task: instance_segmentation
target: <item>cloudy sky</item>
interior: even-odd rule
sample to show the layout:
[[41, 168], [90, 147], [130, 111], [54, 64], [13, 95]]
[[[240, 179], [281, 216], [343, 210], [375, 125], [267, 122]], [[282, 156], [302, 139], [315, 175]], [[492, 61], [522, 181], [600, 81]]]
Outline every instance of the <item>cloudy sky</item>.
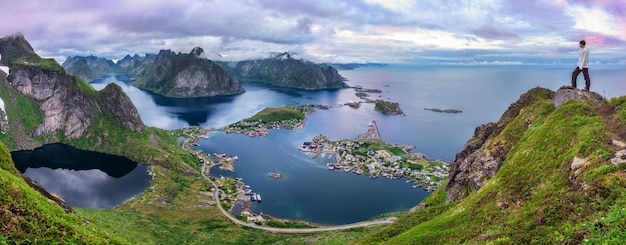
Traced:
[[230, 61], [268, 56], [272, 52], [293, 52], [304, 58], [320, 62], [434, 63], [438, 64], [475, 63], [515, 64], [520, 63], [576, 63], [578, 49], [577, 41], [586, 39], [591, 51], [590, 62], [609, 63], [626, 63], [626, 0], [406, 0], [146, 0], [113, 0], [99, 1], [69, 0], [26, 1], [0, 0], [0, 36], [21, 32], [41, 56], [55, 58], [61, 62], [69, 55], [95, 55], [117, 60], [128, 54], [157, 53], [161, 48], [188, 53], [195, 46], [203, 47], [210, 59]]

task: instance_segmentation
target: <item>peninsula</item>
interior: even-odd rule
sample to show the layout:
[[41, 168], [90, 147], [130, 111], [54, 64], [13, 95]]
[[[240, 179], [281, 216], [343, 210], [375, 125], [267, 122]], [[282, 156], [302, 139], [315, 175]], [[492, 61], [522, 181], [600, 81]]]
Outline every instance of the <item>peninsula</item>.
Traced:
[[296, 130], [303, 127], [307, 116], [315, 112], [315, 109], [327, 109], [328, 107], [320, 105], [298, 105], [275, 108], [266, 108], [251, 117], [229, 125], [223, 128], [227, 133], [243, 133], [251, 137], [265, 136], [270, 133], [270, 129], [278, 129], [283, 128], [292, 130]]
[[304, 152], [312, 152], [316, 154], [312, 157], [325, 157], [327, 154], [335, 157], [336, 163], [327, 165], [330, 170], [337, 170], [341, 169], [346, 172], [353, 172], [357, 174], [363, 174], [367, 175], [371, 178], [382, 176], [390, 178], [406, 178], [408, 182], [413, 182], [415, 187], [422, 187], [428, 191], [432, 191], [442, 184], [448, 172], [448, 164], [442, 161], [436, 160], [429, 160], [421, 153], [408, 153], [414, 146], [399, 145], [382, 142], [376, 122], [372, 121], [369, 125], [367, 132], [357, 137], [357, 139], [348, 139], [336, 141], [331, 141], [326, 135], [319, 135], [315, 137], [309, 142], [305, 142], [298, 148]]

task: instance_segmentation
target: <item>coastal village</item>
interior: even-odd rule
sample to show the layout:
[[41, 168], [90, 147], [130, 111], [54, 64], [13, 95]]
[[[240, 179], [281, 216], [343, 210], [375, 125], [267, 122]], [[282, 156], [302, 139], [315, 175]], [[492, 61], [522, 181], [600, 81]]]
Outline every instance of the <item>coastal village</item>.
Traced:
[[335, 157], [336, 162], [332, 164], [327, 164], [328, 169], [367, 175], [371, 178], [383, 177], [392, 178], [405, 178], [407, 182], [413, 182], [413, 188], [421, 187], [428, 191], [432, 191], [442, 184], [448, 173], [448, 164], [442, 161], [426, 159], [424, 155], [420, 153], [407, 153], [415, 147], [390, 144], [381, 141], [376, 122], [373, 121], [369, 123], [368, 132], [364, 133], [354, 140], [349, 140], [330, 141], [328, 137], [324, 135], [315, 136], [311, 141], [304, 142], [299, 148], [303, 152], [310, 152], [314, 153], [313, 157]]
[[308, 104], [304, 105], [300, 105], [277, 108], [266, 108], [252, 117], [229, 125], [223, 128], [227, 133], [242, 133], [252, 137], [258, 137], [265, 136], [270, 133], [270, 129], [282, 129], [296, 130], [303, 127], [307, 116], [315, 112], [316, 109], [328, 109], [328, 107], [320, 105], [313, 105]]

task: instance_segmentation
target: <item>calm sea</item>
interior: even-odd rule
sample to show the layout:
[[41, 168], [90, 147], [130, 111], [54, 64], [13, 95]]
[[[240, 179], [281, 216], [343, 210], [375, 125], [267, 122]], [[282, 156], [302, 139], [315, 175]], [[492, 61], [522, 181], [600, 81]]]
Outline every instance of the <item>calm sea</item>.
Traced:
[[[344, 107], [318, 111], [309, 118], [304, 129], [296, 131], [274, 130], [265, 138], [250, 138], [244, 135], [229, 135], [219, 132], [212, 132], [209, 139], [200, 142], [200, 148], [206, 151], [240, 156], [234, 173], [213, 170], [211, 174], [243, 177], [244, 181], [263, 197], [263, 202], [256, 204], [253, 210], [280, 217], [298, 219], [327, 224], [342, 224], [364, 220], [391, 211], [406, 210], [420, 202], [428, 193], [402, 180], [372, 179], [358, 175], [325, 169], [325, 163], [334, 159], [313, 159], [297, 150], [298, 145], [318, 134], [327, 134], [333, 140], [353, 138], [366, 131], [369, 121], [376, 120], [383, 139], [389, 143], [416, 145], [415, 151], [425, 153], [427, 157], [451, 161], [479, 124], [496, 121], [508, 106], [527, 90], [539, 86], [555, 90], [570, 83], [571, 66], [410, 66], [366, 67], [340, 72], [351, 86], [358, 85], [383, 91], [379, 94], [371, 94], [370, 98], [398, 102], [406, 115], [384, 115], [374, 111], [372, 105], [366, 103], [359, 109]], [[147, 125], [168, 129], [194, 125], [218, 128], [248, 117], [264, 108], [298, 104], [313, 104], [336, 105], [359, 100], [353, 89], [315, 91], [281, 88], [258, 83], [243, 83], [246, 93], [239, 95], [192, 99], [172, 99], [146, 92], [126, 84], [128, 77], [111, 75], [94, 81], [92, 85], [99, 90], [112, 81], [119, 84], [131, 98]], [[592, 89], [606, 97], [626, 95], [626, 84], [623, 80], [626, 74], [626, 66], [614, 66], [591, 67]], [[463, 113], [456, 114], [434, 113], [423, 108], [460, 109]], [[283, 180], [275, 180], [267, 177], [267, 172], [282, 172], [288, 177]], [[579, 80], [579, 88], [583, 87], [582, 75]]]

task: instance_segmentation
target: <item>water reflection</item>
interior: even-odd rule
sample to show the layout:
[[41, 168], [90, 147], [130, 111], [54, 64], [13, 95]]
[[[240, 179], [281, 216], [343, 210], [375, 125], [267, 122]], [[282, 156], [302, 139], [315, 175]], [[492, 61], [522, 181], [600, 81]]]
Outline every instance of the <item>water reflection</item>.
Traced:
[[87, 170], [96, 168], [111, 177], [119, 178], [133, 171], [138, 164], [124, 157], [95, 152], [81, 150], [74, 147], [58, 143], [42, 146], [31, 151], [15, 151], [11, 153], [13, 159], [16, 163], [16, 168], [21, 172], [25, 172], [27, 168], [34, 168], [45, 167], [53, 169], [63, 168], [77, 170]]
[[138, 164], [126, 158], [100, 153], [80, 150], [73, 147], [61, 144], [52, 144], [43, 146], [32, 151], [16, 151], [11, 153], [17, 169], [41, 185], [49, 192], [59, 195], [71, 206], [90, 208], [112, 208], [141, 193], [149, 186], [151, 178], [147, 171], [147, 166]]

